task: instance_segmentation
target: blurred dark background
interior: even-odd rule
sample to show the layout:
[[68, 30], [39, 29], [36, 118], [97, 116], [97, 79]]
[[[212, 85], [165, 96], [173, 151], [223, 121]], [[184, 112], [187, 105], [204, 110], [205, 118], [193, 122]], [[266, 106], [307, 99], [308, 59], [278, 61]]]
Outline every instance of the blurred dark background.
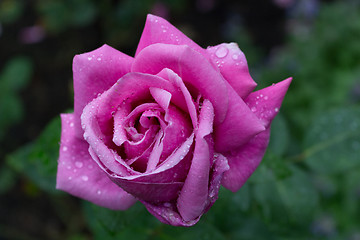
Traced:
[[[303, 204], [315, 206], [303, 221], [294, 225], [268, 225], [269, 217], [276, 222], [276, 207], [271, 203], [266, 211], [267, 196], [258, 197], [256, 186], [248, 195], [254, 199], [255, 205], [241, 208], [241, 215], [254, 217], [266, 225], [265, 229], [253, 224], [251, 233], [231, 233], [224, 228], [219, 227], [226, 239], [258, 239], [256, 232], [264, 232], [276, 239], [360, 239], [359, 220], [360, 210], [359, 159], [356, 155], [360, 148], [358, 126], [360, 122], [358, 110], [345, 110], [349, 107], [358, 107], [360, 98], [360, 2], [355, 0], [260, 0], [256, 1], [184, 0], [103, 0], [0, 0], [0, 222], [0, 239], [97, 239], [99, 230], [87, 218], [92, 216], [80, 200], [57, 192], [54, 188], [59, 130], [58, 119], [59, 113], [71, 111], [73, 104], [72, 77], [72, 59], [75, 54], [91, 51], [105, 43], [133, 57], [148, 12], [165, 18], [204, 48], [224, 42], [237, 42], [247, 57], [250, 70], [254, 79], [263, 87], [293, 75], [294, 81], [273, 132], [277, 132], [263, 165], [277, 181], [289, 180], [288, 171], [298, 167], [314, 188], [315, 199]], [[330, 170], [323, 169], [334, 156], [331, 152], [323, 153], [312, 146], [337, 134], [348, 130], [356, 134], [340, 144], [351, 148], [335, 149], [338, 158], [330, 162]], [[157, 226], [157, 231], [143, 234], [141, 239], [173, 239]], [[320, 137], [316, 132], [327, 134], [331, 122], [354, 127]], [[326, 117], [319, 130], [314, 129], [314, 122], [320, 122], [316, 116], [339, 116], [346, 120], [330, 120]], [[280, 226], [286, 226], [304, 234], [297, 238], [286, 231], [279, 230]], [[353, 168], [352, 178], [346, 179], [339, 176], [347, 172]], [[287, 207], [302, 208], [294, 203], [283, 199]], [[331, 165], [334, 161], [341, 162], [341, 166]], [[275, 164], [267, 163], [267, 159], [274, 160]], [[283, 144], [281, 138], [288, 142], [287, 147]], [[335, 109], [342, 113], [328, 113]], [[45, 127], [50, 122], [46, 132], [42, 134]], [[327, 148], [334, 143], [326, 143]], [[215, 235], [214, 239], [223, 239]], [[245, 224], [243, 218], [239, 223]]]

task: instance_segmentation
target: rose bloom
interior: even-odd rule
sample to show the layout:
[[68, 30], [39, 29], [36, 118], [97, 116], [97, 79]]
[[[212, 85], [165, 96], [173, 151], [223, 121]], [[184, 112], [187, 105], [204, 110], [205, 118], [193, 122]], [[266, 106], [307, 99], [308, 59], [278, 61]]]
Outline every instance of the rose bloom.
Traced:
[[190, 226], [196, 223], [217, 199], [220, 185], [235, 192], [245, 183], [261, 161], [269, 141], [270, 123], [277, 113], [291, 80], [291, 78], [261, 90], [253, 92], [256, 85], [249, 73], [245, 56], [235, 43], [223, 44], [203, 49], [165, 20], [149, 14], [134, 58], [105, 45], [91, 52], [78, 55], [73, 59], [74, 97], [74, 113], [61, 115], [62, 123], [60, 154], [58, 162], [57, 188], [101, 206], [116, 210], [125, 210], [137, 201], [142, 202], [151, 214], [158, 218], [161, 222], [177, 226]]

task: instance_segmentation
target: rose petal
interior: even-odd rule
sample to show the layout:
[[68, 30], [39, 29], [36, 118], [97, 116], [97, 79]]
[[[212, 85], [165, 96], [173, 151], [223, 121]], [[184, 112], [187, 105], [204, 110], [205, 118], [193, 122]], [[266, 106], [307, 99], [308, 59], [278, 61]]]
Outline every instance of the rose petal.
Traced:
[[167, 110], [169, 106], [172, 94], [167, 91], [159, 88], [149, 88], [150, 92], [156, 102], [165, 110]]
[[249, 107], [254, 113], [262, 122], [265, 127], [268, 127], [273, 119], [277, 114], [279, 110], [284, 97], [293, 78], [288, 78], [278, 83], [252, 93], [247, 97], [245, 101]]
[[188, 227], [192, 226], [198, 222], [200, 218], [200, 216], [197, 218], [193, 220], [189, 221], [185, 221], [177, 211], [176, 206], [174, 203], [169, 203], [169, 202], [158, 204], [152, 204], [145, 201], [140, 200], [146, 207], [148, 211], [163, 223], [175, 226], [184, 226]]
[[114, 178], [122, 179], [128, 181], [142, 182], [157, 183], [168, 183], [176, 181], [180, 181], [184, 180], [188, 171], [192, 157], [192, 147], [194, 139], [194, 134], [193, 134], [183, 142], [180, 147], [173, 152], [170, 156], [155, 169], [151, 172], [146, 172], [141, 174], [137, 174], [126, 176], [121, 176], [114, 174], [110, 176], [114, 181], [118, 181]]
[[250, 94], [246, 100], [249, 106], [259, 118], [267, 128], [265, 131], [257, 135], [242, 147], [230, 152], [224, 154], [228, 160], [230, 170], [225, 172], [222, 182], [223, 186], [235, 192], [241, 188], [241, 187], [252, 174], [262, 160], [268, 144], [270, 135], [270, 126], [271, 122], [279, 110], [283, 99], [290, 84], [292, 79], [290, 78], [277, 84], [260, 90]]
[[[173, 94], [175, 90], [172, 84], [168, 81], [160, 77], [155, 76], [147, 74], [139, 73], [129, 73], [124, 76], [120, 79], [109, 89], [96, 99], [98, 99], [95, 103], [95, 99], [91, 104], [94, 108], [96, 103], [98, 107], [97, 117], [101, 131], [109, 135], [113, 135], [113, 130], [111, 122], [113, 117], [111, 113], [117, 108], [129, 107], [130, 106], [133, 108], [137, 106], [141, 102], [146, 101], [151, 97], [150, 93], [149, 88], [154, 87], [163, 89]], [[91, 108], [87, 109], [90, 113]]]
[[209, 196], [204, 212], [205, 212], [214, 204], [218, 197], [218, 193], [220, 188], [223, 176], [224, 173], [229, 170], [229, 167], [228, 162], [226, 157], [221, 154], [215, 152], [214, 157], [214, 161], [213, 165], [211, 169], [212, 169], [210, 176]]
[[67, 192], [73, 195], [87, 200], [101, 206], [116, 210], [124, 210], [130, 207], [136, 200], [136, 199], [127, 193], [109, 179], [105, 172], [102, 171], [92, 159], [88, 152], [88, 148], [89, 146], [87, 142], [75, 136], [74, 123], [75, 118], [73, 114], [61, 114], [62, 124], [62, 131], [60, 147], [60, 154], [58, 162], [57, 183], [56, 188]]
[[188, 164], [189, 160], [187, 156], [190, 149], [190, 144], [193, 140], [193, 134], [172, 156], [160, 166], [153, 171], [144, 173], [140, 175], [122, 176], [113, 174], [109, 177], [125, 190], [138, 198], [148, 202], [154, 203], [171, 201], [177, 198], [180, 191], [184, 183], [176, 180], [183, 180], [188, 170]]
[[135, 56], [136, 56], [145, 48], [153, 44], [160, 43], [170, 44], [177, 45], [186, 45], [205, 56], [206, 56], [206, 51], [198, 45], [176, 28], [167, 21], [160, 17], [155, 16], [150, 14], [148, 14], [143, 32], [137, 48]]
[[227, 114], [225, 120], [221, 123], [215, 126], [215, 130], [214, 134], [215, 138], [215, 147], [216, 151], [221, 153], [229, 151], [242, 145], [247, 142], [253, 137], [257, 134], [265, 130], [263, 124], [244, 102], [236, 93], [227, 82], [229, 98], [229, 105]]
[[228, 89], [222, 76], [203, 55], [200, 54], [189, 47], [184, 45], [179, 46], [166, 44], [153, 44], [143, 49], [136, 57], [132, 67], [132, 72], [140, 72], [152, 74], [156, 74], [165, 68], [168, 68], [175, 72], [182, 80], [186, 84], [192, 86], [200, 92], [203, 97], [210, 100], [214, 107], [215, 115], [215, 123], [218, 124], [222, 122], [225, 118], [228, 107]]
[[163, 146], [164, 146], [161, 158], [162, 161], [167, 157], [190, 136], [193, 130], [190, 119], [180, 110], [172, 105], [171, 104], [165, 116], [165, 120], [169, 122], [164, 131], [165, 133], [163, 140]]
[[211, 147], [205, 137], [212, 133], [212, 125], [214, 117], [214, 110], [209, 100], [205, 100], [199, 117], [199, 127], [196, 136], [194, 155], [190, 169], [177, 201], [177, 207], [181, 216], [185, 221], [189, 221], [195, 219], [202, 214], [205, 208], [208, 197], [209, 190], [208, 186], [210, 169], [212, 156]]
[[195, 129], [196, 129], [198, 124], [197, 113], [195, 105], [191, 95], [181, 78], [175, 73], [171, 70], [170, 69], [166, 72], [168, 73], [168, 77], [167, 79], [177, 87], [178, 87], [183, 95], [186, 103], [188, 112], [192, 121], [193, 127]]
[[103, 46], [93, 51], [75, 56], [73, 62], [74, 93], [74, 115], [75, 117], [74, 122], [76, 130], [76, 136], [82, 137], [83, 131], [80, 125], [80, 117], [85, 106], [99, 94], [110, 88], [117, 80], [130, 71], [131, 65], [133, 61], [133, 58], [124, 54], [117, 50], [107, 45], [103, 45]]
[[237, 150], [229, 152], [224, 154], [228, 161], [230, 169], [224, 173], [222, 181], [222, 185], [226, 188], [234, 192], [238, 191], [252, 174], [255, 170], [261, 161], [263, 157], [267, 147], [269, 141], [270, 131], [270, 127], [263, 132], [257, 135], [252, 139], [245, 145]]
[[219, 69], [221, 73], [241, 98], [244, 98], [253, 91], [257, 84], [254, 81], [250, 76], [246, 58], [243, 52], [241, 51], [236, 43], [225, 43], [212, 47], [208, 47], [207, 51], [210, 56], [210, 58], [213, 62]]

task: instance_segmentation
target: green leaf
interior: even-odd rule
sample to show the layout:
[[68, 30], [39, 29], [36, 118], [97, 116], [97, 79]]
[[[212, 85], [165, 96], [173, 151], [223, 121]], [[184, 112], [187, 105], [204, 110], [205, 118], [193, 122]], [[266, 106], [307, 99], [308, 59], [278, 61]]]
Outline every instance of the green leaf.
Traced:
[[289, 141], [289, 133], [286, 121], [285, 120], [281, 114], [279, 114], [273, 121], [271, 125], [271, 131], [270, 140], [268, 148], [274, 153], [280, 156], [284, 154], [286, 151], [288, 147]]
[[15, 173], [9, 168], [6, 166], [1, 166], [0, 173], [0, 195], [5, 193], [14, 186], [16, 177]]
[[148, 239], [149, 236], [155, 233], [156, 228], [162, 225], [157, 219], [148, 213], [143, 205], [139, 202], [126, 211], [115, 211], [97, 206], [88, 202], [84, 202], [83, 206], [84, 212], [90, 228], [94, 235], [94, 239], [104, 240], [121, 239]]
[[312, 218], [318, 206], [318, 194], [313, 186], [309, 175], [293, 165], [289, 165], [289, 169], [291, 170], [291, 174], [289, 177], [282, 179], [277, 179], [271, 170], [264, 165], [261, 165], [255, 174], [251, 181], [254, 193], [254, 197], [256, 201], [261, 207], [264, 218], [271, 225], [280, 226], [282, 225], [307, 226]]
[[158, 239], [159, 236], [166, 236], [166, 238], [165, 237], [161, 237], [161, 239], [168, 239], [186, 240], [190, 239], [207, 240], [214, 239], [219, 240], [223, 240], [227, 239], [216, 227], [210, 224], [205, 221], [201, 221], [196, 224], [196, 225], [189, 228], [177, 228], [169, 226], [163, 227], [165, 228], [161, 234], [160, 235], [153, 238], [151, 239]]
[[0, 113], [5, 113], [7, 114], [2, 114], [0, 118], [0, 139], [2, 139], [6, 133], [9, 127], [17, 123], [22, 119], [23, 115], [23, 107], [22, 103], [18, 97], [14, 94], [11, 93], [13, 92], [6, 92], [8, 93], [0, 94]]
[[55, 188], [56, 180], [57, 162], [59, 149], [60, 133], [60, 118], [58, 116], [50, 122], [39, 137], [33, 142], [28, 144], [7, 156], [7, 163], [17, 171], [22, 173], [34, 182], [40, 188], [51, 193], [58, 193]]
[[24, 57], [15, 57], [7, 62], [0, 75], [0, 113], [7, 113], [1, 115], [0, 120], [0, 140], [5, 135], [9, 127], [17, 123], [22, 119], [23, 115], [23, 105], [21, 99], [18, 95], [18, 93], [21, 89], [25, 88], [29, 81], [31, 77], [32, 71], [32, 63], [28, 58]]
[[289, 165], [284, 158], [278, 156], [271, 151], [268, 151], [264, 157], [262, 164], [263, 164], [269, 168], [277, 179], [282, 180], [280, 179], [284, 179], [292, 175], [292, 171], [290, 169]]
[[360, 107], [352, 107], [354, 108], [340, 109], [322, 114], [321, 116], [316, 118], [307, 134], [305, 142], [305, 162], [313, 171], [321, 173], [343, 173], [355, 167], [360, 166], [360, 160], [359, 156], [360, 146]]
[[25, 57], [16, 57], [11, 59], [11, 60], [7, 62], [0, 76], [0, 87], [1, 85], [0, 91], [1, 93], [5, 93], [9, 91], [14, 92], [18, 91], [24, 88], [28, 83], [31, 77], [33, 68], [31, 60]]

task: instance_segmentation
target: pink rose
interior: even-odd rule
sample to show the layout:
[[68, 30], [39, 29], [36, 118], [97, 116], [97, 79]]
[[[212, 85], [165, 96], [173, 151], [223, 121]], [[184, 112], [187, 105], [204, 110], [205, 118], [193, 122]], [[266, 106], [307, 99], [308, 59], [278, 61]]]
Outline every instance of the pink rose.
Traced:
[[75, 94], [73, 114], [61, 114], [62, 122], [62, 131], [60, 153], [58, 163], [57, 188], [107, 208], [124, 210], [128, 208], [137, 200], [141, 201], [151, 213], [161, 221], [170, 225], [190, 226], [196, 223], [217, 199], [220, 184], [233, 191], [237, 191], [255, 170], [262, 158], [268, 144], [271, 122], [277, 113], [291, 80], [288, 79], [264, 89], [252, 93], [256, 84], [250, 77], [245, 56], [235, 43], [223, 44], [205, 49], [200, 47], [164, 19], [149, 14], [134, 58], [126, 55], [106, 45], [94, 51], [75, 56], [73, 63], [74, 87]]

